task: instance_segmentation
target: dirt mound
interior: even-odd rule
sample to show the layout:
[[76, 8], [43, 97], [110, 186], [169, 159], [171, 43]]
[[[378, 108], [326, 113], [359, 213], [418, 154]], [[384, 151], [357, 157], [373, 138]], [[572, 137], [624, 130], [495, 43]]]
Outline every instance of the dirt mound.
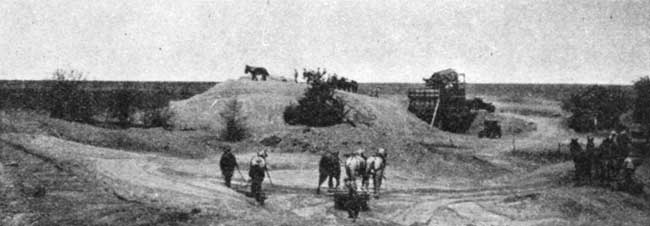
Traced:
[[223, 120], [218, 113], [224, 111], [227, 102], [232, 99], [237, 99], [242, 104], [241, 115], [246, 118], [247, 125], [254, 134], [265, 133], [272, 131], [282, 130], [286, 128], [282, 115], [283, 111], [287, 106], [296, 102], [298, 97], [302, 95], [306, 86], [294, 83], [270, 81], [260, 82], [242, 80], [238, 81], [227, 81], [219, 84], [205, 92], [185, 100], [170, 103], [170, 109], [173, 115], [169, 122], [176, 128], [181, 130], [196, 129], [211, 129], [217, 131], [222, 129]]
[[499, 125], [501, 126], [503, 136], [504, 135], [510, 135], [515, 134], [515, 135], [527, 132], [535, 131], [537, 127], [535, 123], [527, 121], [509, 114], [499, 114], [491, 113], [484, 111], [479, 111], [475, 119], [472, 123], [468, 132], [470, 134], [477, 134], [483, 129], [483, 125], [486, 120], [494, 120], [499, 121]]
[[[224, 110], [226, 102], [234, 98], [242, 103], [241, 116], [246, 118], [246, 123], [255, 139], [262, 139], [273, 135], [281, 137], [303, 130], [304, 126], [291, 126], [284, 122], [283, 114], [286, 107], [293, 104], [297, 104], [297, 100], [302, 97], [308, 85], [301, 83], [269, 81], [257, 82], [244, 79], [235, 81], [228, 81], [219, 84], [207, 91], [186, 100], [171, 102], [170, 109], [173, 113], [170, 123], [176, 128], [181, 130], [204, 129], [218, 131], [223, 128], [223, 121], [219, 113]], [[342, 142], [357, 143], [369, 143], [382, 142], [377, 139], [382, 139], [388, 143], [404, 137], [435, 137], [439, 130], [428, 128], [426, 124], [409, 113], [406, 108], [394, 101], [341, 91], [336, 91], [336, 95], [342, 98], [346, 103], [346, 108], [349, 109], [348, 120], [353, 123], [321, 128], [316, 128], [310, 131], [316, 131], [326, 135], [326, 139], [336, 140], [339, 136], [343, 138]], [[352, 137], [356, 139], [344, 139]]]

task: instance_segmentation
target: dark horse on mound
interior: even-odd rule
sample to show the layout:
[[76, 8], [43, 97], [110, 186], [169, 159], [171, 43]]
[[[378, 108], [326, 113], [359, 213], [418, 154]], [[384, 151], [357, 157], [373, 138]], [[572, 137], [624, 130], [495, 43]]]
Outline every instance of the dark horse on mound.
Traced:
[[261, 76], [263, 81], [267, 81], [266, 80], [269, 75], [268, 71], [263, 67], [255, 67], [247, 65], [245, 65], [245, 74], [251, 73], [252, 78], [251, 79], [255, 81], [259, 80], [257, 78], [258, 74], [259, 75]]
[[329, 178], [328, 183], [328, 187], [329, 189], [333, 188], [333, 178], [336, 180], [336, 185], [334, 188], [338, 188], [340, 181], [341, 167], [339, 157], [339, 152], [329, 152], [324, 154], [323, 154], [320, 160], [319, 165], [319, 181], [318, 186], [316, 192], [318, 195], [320, 192], [320, 186], [325, 180]]

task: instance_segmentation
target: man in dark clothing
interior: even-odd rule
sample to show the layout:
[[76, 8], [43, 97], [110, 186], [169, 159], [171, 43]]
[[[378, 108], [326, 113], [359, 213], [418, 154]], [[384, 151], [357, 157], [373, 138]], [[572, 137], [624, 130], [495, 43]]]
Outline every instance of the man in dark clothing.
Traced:
[[266, 158], [268, 155], [265, 149], [264, 151], [260, 151], [257, 155], [252, 158], [250, 162], [249, 176], [251, 179], [251, 194], [260, 205], [264, 205], [265, 196], [262, 190], [262, 183], [265, 177], [265, 173], [266, 173], [268, 169], [266, 164]]
[[615, 155], [615, 170], [616, 172], [620, 172], [624, 167], [624, 161], [629, 155], [631, 143], [631, 139], [630, 138], [627, 134], [627, 130], [623, 130], [617, 135], [616, 140], [618, 150], [616, 150]]
[[345, 203], [345, 207], [348, 213], [348, 218], [352, 218], [353, 222], [358, 218], [362, 205], [362, 201], [361, 197], [357, 191], [356, 184], [352, 179], [346, 178], [345, 180], [345, 184], [348, 191], [348, 199]]
[[231, 185], [231, 180], [234, 173], [235, 168], [239, 168], [237, 163], [236, 158], [231, 152], [231, 148], [229, 147], [225, 147], [224, 152], [221, 157], [220, 164], [220, 168], [225, 181], [225, 185], [228, 187], [232, 186]]
[[634, 183], [633, 177], [634, 173], [636, 166], [635, 168], [634, 162], [632, 158], [628, 156], [624, 161], [623, 166], [623, 176], [624, 186], [627, 188], [631, 187]]
[[298, 83], [298, 79], [297, 81], [298, 77], [298, 73], [297, 69], [294, 69], [294, 79], [295, 83]]

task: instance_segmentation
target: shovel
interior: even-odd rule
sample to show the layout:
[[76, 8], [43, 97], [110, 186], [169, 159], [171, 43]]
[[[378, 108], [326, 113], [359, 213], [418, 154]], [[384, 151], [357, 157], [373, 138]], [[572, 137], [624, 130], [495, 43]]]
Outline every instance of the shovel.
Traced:
[[268, 175], [269, 181], [272, 186], [273, 184], [271, 177], [271, 176], [268, 170], [265, 170], [267, 175]]

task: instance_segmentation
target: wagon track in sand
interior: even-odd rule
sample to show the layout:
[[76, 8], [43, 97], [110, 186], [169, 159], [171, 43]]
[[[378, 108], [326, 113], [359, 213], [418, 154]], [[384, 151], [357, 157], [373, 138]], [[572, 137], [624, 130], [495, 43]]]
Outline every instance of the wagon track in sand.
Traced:
[[[18, 146], [24, 151], [56, 163], [62, 167], [101, 181], [118, 196], [126, 199], [156, 205], [177, 207], [189, 210], [199, 208], [208, 213], [226, 211], [232, 214], [244, 214], [253, 203], [250, 199], [245, 198], [246, 189], [245, 182], [240, 179], [235, 179], [236, 192], [224, 187], [215, 161], [203, 160], [187, 160], [160, 156], [153, 154], [140, 154], [90, 146], [40, 135], [14, 134], [2, 134], [0, 138], [6, 143]], [[381, 198], [371, 201], [371, 208], [377, 209], [369, 214], [370, 218], [382, 221], [406, 224], [425, 221], [408, 221], [403, 219], [415, 219], [407, 214], [421, 212], [421, 208], [432, 209], [448, 208], [453, 209], [461, 203], [477, 203], [502, 199], [510, 195], [538, 192], [549, 187], [545, 185], [508, 186], [476, 188], [460, 188], [455, 189], [439, 184], [405, 185], [415, 189], [403, 189], [403, 186], [394, 186], [389, 183]], [[315, 208], [320, 209], [333, 209], [330, 196], [314, 195], [316, 170], [313, 170], [304, 169], [296, 170], [285, 169], [272, 172], [275, 185], [266, 184], [265, 188], [270, 196], [268, 209], [283, 208], [288, 211], [293, 211], [304, 217], [310, 217], [317, 213], [313, 211], [303, 211]], [[408, 203], [413, 207], [387, 214], [383, 214], [382, 208], [395, 203]], [[307, 203], [294, 202], [297, 196], [302, 200], [313, 200]], [[247, 159], [248, 155], [242, 155], [240, 159]], [[313, 156], [304, 156], [308, 158], [318, 158]], [[419, 217], [428, 215], [419, 213]]]
[[[318, 219], [322, 223], [336, 225], [347, 224], [344, 212], [334, 210], [331, 196], [314, 194], [318, 173], [317, 169], [318, 155], [302, 153], [274, 153], [269, 157], [273, 186], [265, 180], [264, 189], [270, 195], [265, 208], [256, 207], [252, 199], [246, 197], [247, 183], [237, 172], [234, 177], [233, 190], [225, 187], [220, 175], [217, 159], [213, 157], [199, 160], [174, 158], [153, 153], [143, 154], [85, 145], [43, 135], [13, 134], [0, 134], [0, 144], [6, 143], [16, 146], [20, 150], [47, 160], [76, 174], [97, 180], [116, 195], [124, 199], [159, 206], [169, 206], [187, 210], [198, 208], [204, 214], [217, 214], [231, 216], [242, 216], [253, 213], [272, 215], [282, 211], [294, 214], [284, 218]], [[489, 164], [508, 170], [502, 177], [487, 179], [479, 183], [467, 183], [474, 179], [443, 175], [432, 178], [420, 173], [406, 171], [397, 167], [390, 167], [381, 197], [370, 201], [372, 211], [361, 214], [364, 221], [376, 223], [410, 225], [414, 224], [423, 225], [572, 225], [575, 221], [564, 216], [560, 211], [543, 207], [542, 196], [550, 190], [563, 189], [557, 182], [557, 172], [568, 171], [572, 164], [564, 163], [543, 166], [531, 171], [509, 170], [517, 167], [502, 155], [510, 149], [511, 142], [507, 139], [489, 140], [467, 139], [465, 147], [478, 147], [449, 152], [476, 157]], [[517, 136], [518, 148], [538, 150], [541, 145], [556, 145], [558, 140], [576, 135], [562, 129], [559, 119], [531, 116], [509, 115], [537, 124], [537, 130]], [[246, 169], [246, 162], [254, 153], [237, 154], [242, 169]], [[459, 164], [470, 164], [461, 158]]]

